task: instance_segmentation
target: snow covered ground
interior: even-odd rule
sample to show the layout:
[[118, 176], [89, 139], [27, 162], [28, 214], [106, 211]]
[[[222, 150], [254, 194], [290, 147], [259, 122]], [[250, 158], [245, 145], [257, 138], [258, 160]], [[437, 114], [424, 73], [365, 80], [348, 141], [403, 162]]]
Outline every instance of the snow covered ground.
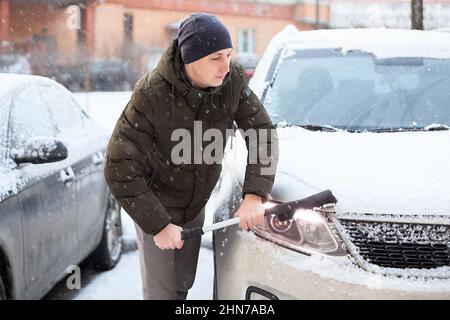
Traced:
[[[82, 279], [82, 288], [77, 294], [72, 296], [73, 299], [83, 300], [86, 299], [141, 299], [141, 283], [139, 265], [139, 259], [137, 249], [124, 253], [118, 265], [111, 271], [100, 273], [95, 273], [91, 270], [81, 269], [87, 273], [87, 279]], [[89, 115], [101, 126], [110, 132], [112, 132], [117, 119], [131, 96], [131, 92], [93, 92], [91, 93], [76, 93], [75, 96], [77, 100]], [[213, 270], [212, 237], [211, 233], [204, 235], [202, 239], [202, 245], [200, 253], [196, 280], [193, 287], [189, 292], [188, 299], [212, 299], [213, 283]], [[133, 243], [136, 238], [135, 230], [133, 222], [126, 212], [122, 211], [122, 218], [124, 238], [126, 243]], [[212, 224], [212, 218], [211, 211], [214, 201], [212, 197], [206, 208], [206, 215], [205, 224]], [[53, 295], [57, 299], [57, 294]]]

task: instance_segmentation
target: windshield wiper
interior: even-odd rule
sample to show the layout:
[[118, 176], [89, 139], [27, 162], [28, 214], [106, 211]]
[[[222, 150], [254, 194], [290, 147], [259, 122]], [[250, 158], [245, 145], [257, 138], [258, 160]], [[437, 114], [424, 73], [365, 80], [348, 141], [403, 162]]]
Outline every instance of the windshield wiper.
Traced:
[[316, 131], [335, 132], [341, 130], [339, 129], [329, 125], [300, 125], [300, 127], [301, 127], [308, 130], [315, 131]]
[[380, 133], [389, 132], [408, 132], [415, 131], [413, 132], [420, 131], [440, 131], [449, 130], [450, 128], [449, 126], [443, 125], [434, 124], [423, 127], [407, 127], [387, 128], [379, 128], [367, 129], [364, 131]]
[[443, 131], [450, 130], [450, 126], [442, 124], [434, 124], [428, 125], [424, 127], [402, 127], [380, 128], [357, 128], [359, 129], [349, 127], [344, 129], [337, 128], [330, 125], [310, 125], [312, 124], [304, 125], [299, 125], [280, 122], [275, 125], [278, 127], [300, 127], [312, 131], [335, 132], [339, 131], [358, 132], [373, 132], [377, 133], [400, 132], [423, 131]]
[[275, 125], [278, 127], [300, 127], [308, 130], [315, 131], [334, 132], [338, 131], [342, 131], [342, 130], [329, 125], [312, 125], [310, 124], [306, 125], [302, 125], [283, 123], [279, 123]]
[[438, 124], [435, 123], [428, 125], [423, 128], [424, 131], [441, 131], [450, 130], [450, 127], [446, 125], [442, 124]]

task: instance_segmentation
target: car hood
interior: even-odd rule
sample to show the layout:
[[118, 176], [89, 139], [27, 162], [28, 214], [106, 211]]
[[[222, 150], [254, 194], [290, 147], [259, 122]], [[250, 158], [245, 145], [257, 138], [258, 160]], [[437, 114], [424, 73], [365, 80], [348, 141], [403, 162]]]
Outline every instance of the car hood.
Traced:
[[298, 199], [329, 188], [338, 199], [337, 212], [407, 215], [442, 215], [450, 219], [450, 131], [381, 133], [315, 132], [296, 127], [278, 128], [280, 144], [280, 158], [272, 195], [275, 199], [286, 201]]

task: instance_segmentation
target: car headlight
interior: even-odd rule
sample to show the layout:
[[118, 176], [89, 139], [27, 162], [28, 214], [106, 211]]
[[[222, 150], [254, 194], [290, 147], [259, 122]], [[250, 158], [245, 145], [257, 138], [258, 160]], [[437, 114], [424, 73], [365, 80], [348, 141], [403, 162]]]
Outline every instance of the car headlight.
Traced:
[[[256, 235], [260, 236], [268, 240], [297, 251], [308, 253], [312, 251], [322, 253], [332, 253], [340, 248], [323, 214], [313, 210], [297, 210], [292, 219], [284, 221], [280, 221], [276, 215], [269, 215], [265, 217], [263, 224], [252, 228]], [[275, 205], [276, 204], [270, 204], [266, 206]]]

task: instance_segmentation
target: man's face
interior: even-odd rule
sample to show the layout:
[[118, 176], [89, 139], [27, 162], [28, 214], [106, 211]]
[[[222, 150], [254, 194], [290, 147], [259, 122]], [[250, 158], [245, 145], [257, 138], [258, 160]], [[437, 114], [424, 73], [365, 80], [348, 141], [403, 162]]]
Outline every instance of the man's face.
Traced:
[[229, 71], [232, 48], [228, 48], [226, 49], [220, 50], [193, 62], [185, 65], [188, 75], [194, 86], [200, 88], [213, 87], [217, 87], [221, 85], [224, 78]]

